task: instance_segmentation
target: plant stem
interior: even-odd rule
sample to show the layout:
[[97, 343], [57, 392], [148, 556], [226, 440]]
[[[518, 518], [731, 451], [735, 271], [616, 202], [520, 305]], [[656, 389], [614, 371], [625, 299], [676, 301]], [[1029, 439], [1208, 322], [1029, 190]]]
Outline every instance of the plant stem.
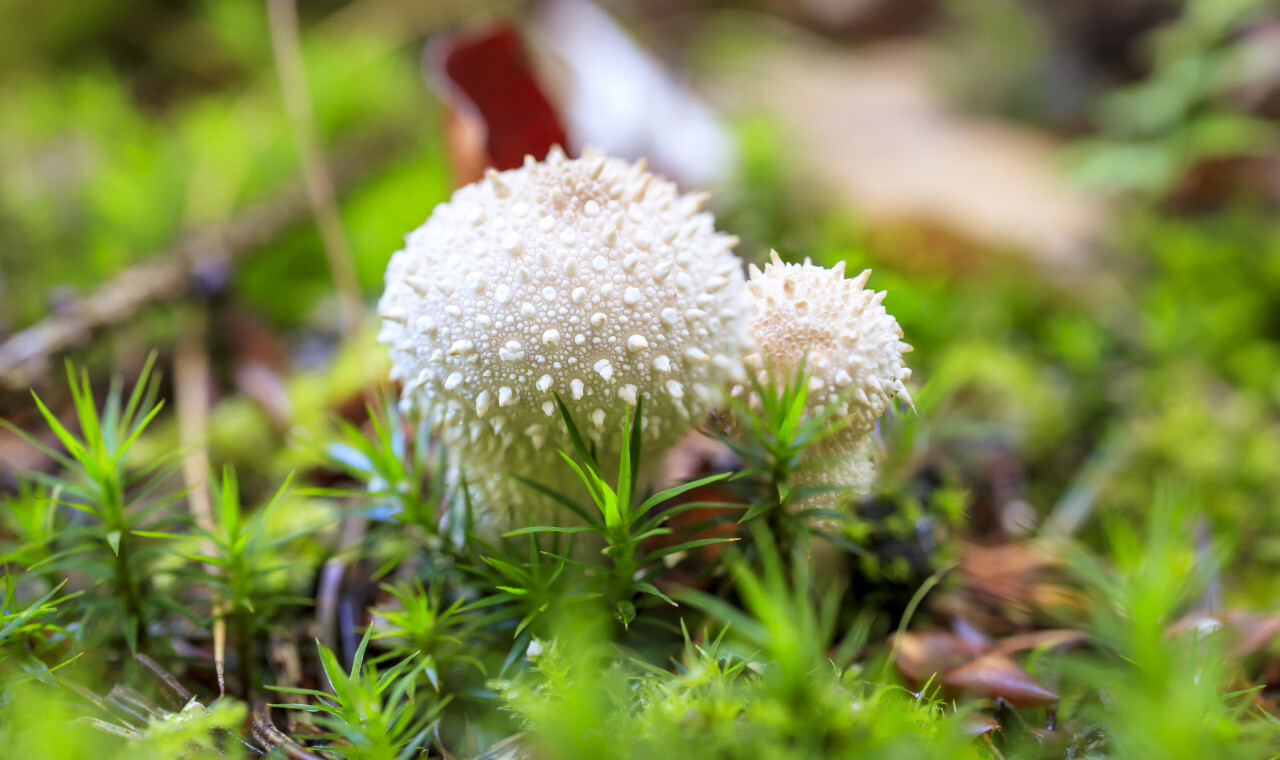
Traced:
[[619, 604], [630, 599], [634, 594], [634, 579], [637, 566], [635, 558], [636, 548], [628, 530], [624, 529], [610, 531], [608, 538], [613, 556], [615, 584], [614, 594], [615, 598], [614, 603]]
[[141, 590], [135, 586], [129, 556], [131, 542], [127, 540], [127, 533], [122, 526], [115, 529], [120, 531], [120, 539], [117, 545], [116, 558], [116, 581], [124, 600], [126, 611], [134, 626], [134, 635], [138, 652], [145, 652], [147, 640], [147, 627], [143, 615], [141, 601]]
[[238, 677], [241, 696], [245, 701], [250, 701], [252, 694], [253, 629], [251, 613], [242, 606], [237, 606], [234, 617], [235, 621]]

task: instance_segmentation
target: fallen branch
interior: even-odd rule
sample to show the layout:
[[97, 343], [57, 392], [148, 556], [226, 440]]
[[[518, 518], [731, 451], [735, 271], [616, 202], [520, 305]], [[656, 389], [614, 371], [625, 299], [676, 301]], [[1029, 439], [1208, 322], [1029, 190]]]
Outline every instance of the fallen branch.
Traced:
[[[147, 257], [144, 262], [128, 268], [80, 300], [0, 343], [0, 384], [9, 389], [24, 389], [42, 370], [48, 358], [84, 343], [102, 328], [127, 320], [147, 305], [174, 300], [190, 292], [202, 274], [223, 271], [245, 253], [278, 237], [282, 232], [309, 219], [310, 209], [305, 187], [300, 180], [290, 184], [275, 195], [240, 212], [225, 226], [192, 234], [169, 249]], [[348, 187], [392, 156], [405, 140], [397, 133], [382, 133], [357, 139], [337, 151], [332, 163], [334, 185]]]

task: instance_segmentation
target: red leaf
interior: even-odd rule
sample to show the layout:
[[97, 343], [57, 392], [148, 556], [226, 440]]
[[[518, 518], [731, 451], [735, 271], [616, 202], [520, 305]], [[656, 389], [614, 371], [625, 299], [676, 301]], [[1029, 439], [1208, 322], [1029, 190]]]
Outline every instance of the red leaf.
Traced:
[[443, 50], [441, 69], [452, 85], [453, 94], [464, 98], [478, 113], [487, 131], [485, 142], [489, 165], [501, 170], [520, 167], [526, 154], [542, 160], [553, 145], [566, 146], [566, 132], [553, 107], [545, 96], [524, 53], [516, 29], [504, 24], [463, 35], [455, 35], [439, 43]]

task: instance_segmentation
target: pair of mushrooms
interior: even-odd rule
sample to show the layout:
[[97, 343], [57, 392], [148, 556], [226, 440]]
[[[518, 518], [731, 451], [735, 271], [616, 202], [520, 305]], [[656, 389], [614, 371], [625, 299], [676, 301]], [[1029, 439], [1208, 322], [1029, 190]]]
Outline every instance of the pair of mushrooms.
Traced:
[[554, 519], [559, 515], [512, 475], [566, 488], [564, 468], [541, 452], [567, 446], [567, 429], [555, 410], [554, 392], [593, 440], [602, 463], [617, 462], [618, 429], [627, 410], [643, 398], [642, 437], [651, 462], [746, 382], [747, 372], [793, 371], [806, 356], [811, 377], [809, 400], [811, 412], [836, 402], [847, 426], [811, 453], [838, 463], [805, 476], [810, 480], [849, 487], [805, 506], [837, 507], [870, 489], [873, 476], [868, 440], [876, 420], [895, 396], [907, 398], [902, 331], [881, 304], [884, 294], [863, 289], [870, 271], [846, 280], [843, 269], [784, 264], [775, 253], [763, 272], [752, 265], [748, 282], [732, 249], [738, 239], [716, 231], [703, 193], [680, 195], [672, 183], [645, 171], [644, 161], [634, 164], [588, 149], [574, 161], [555, 148], [543, 163], [527, 157], [523, 168], [488, 173], [485, 180], [460, 188], [411, 234], [390, 262], [380, 306], [381, 340], [392, 348], [392, 378], [403, 382], [403, 403], [417, 406], [437, 423], [443, 441], [473, 488], [478, 527], [492, 531]]

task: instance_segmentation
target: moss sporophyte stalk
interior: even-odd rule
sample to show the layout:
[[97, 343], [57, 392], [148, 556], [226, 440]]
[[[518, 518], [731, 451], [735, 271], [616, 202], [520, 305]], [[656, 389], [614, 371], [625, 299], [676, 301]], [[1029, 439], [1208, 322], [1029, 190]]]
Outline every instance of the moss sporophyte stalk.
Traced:
[[849, 425], [839, 438], [842, 453], [856, 454], [857, 487], [870, 484], [864, 440], [892, 397], [905, 394], [910, 374], [902, 364], [901, 330], [880, 304], [885, 294], [863, 290], [868, 273], [845, 281], [842, 268], [787, 267], [778, 260], [746, 281], [741, 260], [732, 252], [738, 238], [716, 231], [705, 193], [681, 194], [671, 182], [647, 172], [643, 161], [632, 164], [589, 148], [576, 160], [555, 148], [543, 163], [527, 158], [523, 168], [488, 174], [485, 180], [464, 187], [437, 207], [391, 259], [379, 308], [382, 341], [392, 347], [392, 378], [403, 382], [402, 404], [418, 407], [430, 418], [473, 491], [478, 526], [491, 530], [556, 520], [555, 504], [539, 504], [518, 479], [554, 480], [557, 468], [545, 466], [544, 450], [566, 449], [570, 441], [554, 400], [558, 394], [572, 418], [581, 420], [601, 462], [616, 461], [619, 451], [611, 433], [642, 398], [641, 435], [650, 463], [748, 382], [749, 373], [795, 370], [801, 357], [811, 352], [814, 409], [842, 398], [839, 414]]

